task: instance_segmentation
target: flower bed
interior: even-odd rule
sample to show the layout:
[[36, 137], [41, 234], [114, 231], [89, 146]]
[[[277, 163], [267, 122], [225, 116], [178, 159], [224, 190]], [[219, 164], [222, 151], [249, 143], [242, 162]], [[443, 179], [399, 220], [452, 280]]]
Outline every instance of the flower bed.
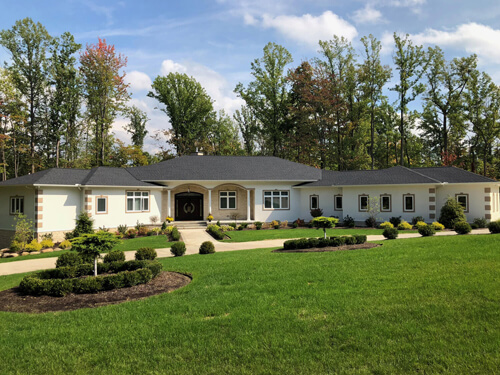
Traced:
[[30, 295], [47, 295], [60, 297], [70, 293], [96, 293], [100, 291], [118, 289], [146, 283], [159, 275], [162, 269], [162, 265], [156, 261], [136, 261], [102, 263], [98, 263], [98, 270], [99, 276], [88, 276], [93, 274], [93, 264], [85, 264], [74, 266], [62, 267], [42, 271], [26, 276], [20, 283], [19, 289], [22, 293]]

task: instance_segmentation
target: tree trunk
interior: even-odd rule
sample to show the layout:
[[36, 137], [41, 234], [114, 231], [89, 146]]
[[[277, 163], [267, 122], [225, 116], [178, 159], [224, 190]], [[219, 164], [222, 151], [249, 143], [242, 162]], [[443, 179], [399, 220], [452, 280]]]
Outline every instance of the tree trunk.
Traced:
[[403, 108], [401, 108], [400, 115], [400, 129], [401, 141], [400, 160], [400, 165], [403, 166], [404, 166], [404, 113]]
[[443, 144], [444, 154], [447, 159], [448, 159], [448, 143], [447, 124], [447, 117], [446, 113], [443, 113]]
[[94, 260], [94, 276], [97, 276], [97, 256]]
[[374, 161], [375, 163], [374, 156], [374, 109], [373, 102], [372, 100], [371, 113], [371, 117], [370, 122], [371, 120], [371, 144], [370, 148], [371, 164], [371, 168], [373, 171], [374, 167]]
[[60, 139], [58, 139], [56, 145], [56, 168], [59, 168], [60, 149]]

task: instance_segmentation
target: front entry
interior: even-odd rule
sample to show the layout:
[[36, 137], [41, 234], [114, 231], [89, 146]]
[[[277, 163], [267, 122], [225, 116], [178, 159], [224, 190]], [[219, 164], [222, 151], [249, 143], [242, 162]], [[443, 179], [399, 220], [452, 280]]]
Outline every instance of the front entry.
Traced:
[[179, 193], [175, 195], [175, 221], [186, 221], [203, 220], [203, 194], [191, 192], [185, 192], [183, 193]]

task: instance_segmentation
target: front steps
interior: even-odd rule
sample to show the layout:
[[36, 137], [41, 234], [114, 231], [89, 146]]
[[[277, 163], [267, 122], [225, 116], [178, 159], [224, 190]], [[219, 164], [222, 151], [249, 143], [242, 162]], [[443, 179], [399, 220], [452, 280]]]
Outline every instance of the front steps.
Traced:
[[203, 229], [207, 227], [207, 222], [205, 221], [175, 221], [171, 223], [168, 225], [173, 225], [177, 227], [179, 230], [184, 229]]

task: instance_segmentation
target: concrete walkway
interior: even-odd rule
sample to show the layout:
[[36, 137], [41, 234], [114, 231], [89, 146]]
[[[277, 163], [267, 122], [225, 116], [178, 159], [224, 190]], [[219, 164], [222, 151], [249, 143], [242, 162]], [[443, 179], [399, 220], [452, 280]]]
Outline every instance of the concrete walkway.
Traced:
[[[205, 241], [210, 241], [214, 243], [216, 252], [278, 247], [282, 246], [287, 239], [279, 239], [256, 241], [233, 243], [216, 241], [203, 229], [183, 229], [181, 232], [181, 240], [185, 242], [186, 246], [186, 255], [197, 254], [201, 243]], [[21, 273], [30, 272], [50, 268], [54, 268], [56, 263], [56, 257], [51, 258], [31, 259], [4, 263], [0, 263], [0, 276]], [[168, 257], [172, 256], [168, 247], [163, 249], [156, 249], [159, 258]], [[409, 233], [405, 234], [400, 232], [398, 239], [422, 237], [419, 233]], [[370, 235], [366, 237], [368, 241], [381, 241], [386, 239], [381, 235]], [[445, 231], [441, 232], [437, 232], [435, 236], [445, 236], [456, 235], [455, 231]], [[489, 234], [488, 229], [476, 229], [470, 233], [474, 235], [481, 234]], [[134, 259], [135, 251], [128, 251], [124, 253], [128, 261]]]

